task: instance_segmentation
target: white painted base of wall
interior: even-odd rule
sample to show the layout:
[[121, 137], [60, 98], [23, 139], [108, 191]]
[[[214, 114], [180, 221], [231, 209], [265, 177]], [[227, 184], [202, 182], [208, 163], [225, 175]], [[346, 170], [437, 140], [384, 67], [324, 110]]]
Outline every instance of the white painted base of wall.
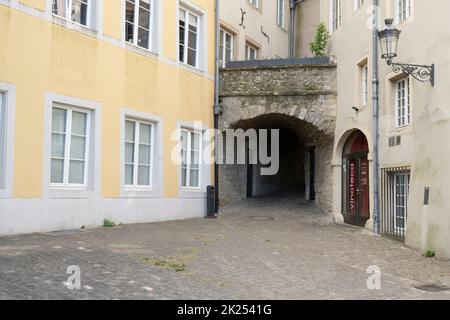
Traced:
[[97, 227], [103, 225], [104, 218], [111, 219], [118, 223], [130, 224], [139, 223], [144, 223], [195, 218], [200, 218], [206, 216], [206, 198], [186, 199], [174, 198], [103, 198], [100, 199], [0, 199], [0, 235], [11, 235], [79, 229], [83, 226], [90, 227]]

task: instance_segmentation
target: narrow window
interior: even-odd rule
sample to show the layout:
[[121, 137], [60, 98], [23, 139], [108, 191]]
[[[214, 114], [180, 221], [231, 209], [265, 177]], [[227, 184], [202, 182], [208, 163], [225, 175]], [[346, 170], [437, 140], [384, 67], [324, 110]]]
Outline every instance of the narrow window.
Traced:
[[355, 6], [355, 11], [362, 7], [364, 5], [365, 1], [366, 0], [354, 0]]
[[410, 177], [410, 173], [399, 173], [394, 175], [394, 181], [395, 189], [394, 187], [395, 197], [394, 195], [395, 202], [395, 206], [394, 227], [397, 232], [400, 231], [404, 232], [406, 228], [406, 224], [408, 207], [409, 199]]
[[91, 22], [91, 17], [95, 0], [53, 0], [52, 10], [53, 14], [61, 17], [65, 19], [90, 28]]
[[153, 130], [154, 126], [150, 123], [130, 119], [125, 120], [125, 185], [128, 187], [143, 187], [150, 188], [152, 185], [153, 151]]
[[410, 93], [410, 83], [409, 78], [406, 78], [396, 82], [396, 126], [399, 128], [410, 125], [411, 121], [411, 116]]
[[187, 64], [194, 67], [198, 67], [198, 57], [199, 53], [198, 49], [199, 45], [199, 29], [200, 17], [186, 9], [182, 8], [179, 12], [179, 60], [183, 63]]
[[284, 28], [285, 26], [285, 1], [283, 0], [277, 0], [277, 23], [280, 27]]
[[342, 9], [341, 0], [332, 0], [331, 16], [332, 24], [332, 31], [335, 31], [340, 28], [341, 24], [342, 16]]
[[222, 30], [220, 32], [220, 62], [222, 66], [222, 67], [226, 67], [226, 63], [233, 60], [233, 58], [234, 36], [226, 31]]
[[126, 0], [126, 4], [125, 25], [125, 29], [126, 41], [133, 44], [146, 49], [151, 49], [151, 37], [152, 13], [151, 15], [153, 9], [151, 0]]
[[258, 48], [255, 47], [247, 43], [246, 46], [246, 59], [249, 60], [256, 60], [258, 57]]
[[183, 129], [181, 132], [181, 184], [183, 188], [193, 188], [195, 189], [200, 187], [200, 171], [201, 149], [201, 134], [190, 130]]
[[368, 66], [367, 64], [362, 67], [362, 105], [365, 106], [368, 104], [368, 90], [369, 86], [368, 75], [369, 77], [368, 70]]
[[411, 14], [411, 0], [396, 0], [396, 11], [397, 23], [400, 23], [408, 19]]
[[248, 0], [250, 4], [251, 4], [257, 8], [259, 7], [259, 0]]
[[89, 130], [90, 112], [75, 108], [70, 108], [62, 106], [54, 106], [52, 109], [52, 136], [51, 159], [51, 183], [53, 186], [72, 187], [81, 187], [85, 188], [87, 185], [87, 174], [89, 135]]

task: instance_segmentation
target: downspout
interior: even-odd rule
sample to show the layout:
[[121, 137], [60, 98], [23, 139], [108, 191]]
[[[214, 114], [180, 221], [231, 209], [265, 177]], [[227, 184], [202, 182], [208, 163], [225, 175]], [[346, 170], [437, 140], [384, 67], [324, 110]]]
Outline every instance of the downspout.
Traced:
[[[220, 0], [215, 0], [215, 29], [216, 33], [215, 37], [216, 41], [215, 46], [215, 68], [214, 91], [214, 105], [213, 109], [214, 115], [214, 124], [215, 134], [217, 134], [219, 127], [220, 104], [219, 103], [219, 84], [220, 54], [219, 55], [220, 47], [220, 8], [219, 4]], [[214, 165], [214, 182], [215, 204], [215, 213], [218, 213], [219, 209], [219, 173], [218, 162], [215, 158]], [[217, 156], [218, 144], [218, 140], [215, 136], [215, 149], [216, 153], [215, 156]]]
[[374, 162], [373, 171], [374, 181], [373, 185], [374, 191], [374, 206], [373, 211], [374, 233], [380, 234], [380, 215], [379, 198], [380, 180], [379, 167], [380, 169], [379, 160], [379, 87], [378, 64], [378, 22], [379, 0], [373, 0], [373, 23], [372, 46], [372, 59], [373, 77], [372, 81], [373, 91], [372, 95], [373, 105], [373, 129], [374, 133], [373, 154]]
[[295, 15], [296, 7], [297, 3], [296, 0], [289, 0], [290, 16], [289, 37], [289, 59], [293, 59], [295, 55]]

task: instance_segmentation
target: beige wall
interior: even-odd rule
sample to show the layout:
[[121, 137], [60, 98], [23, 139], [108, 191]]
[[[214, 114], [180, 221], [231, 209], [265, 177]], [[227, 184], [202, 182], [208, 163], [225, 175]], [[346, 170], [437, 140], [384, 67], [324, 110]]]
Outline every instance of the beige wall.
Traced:
[[320, 22], [320, 7], [317, 3], [317, 0], [305, 0], [298, 5], [296, 13], [296, 33], [295, 37], [296, 41], [296, 57], [303, 58], [312, 56], [309, 45], [314, 39], [317, 28]]
[[[276, 10], [277, 0], [259, 0], [259, 9], [252, 5], [246, 0], [221, 0], [220, 5], [221, 5], [220, 18], [222, 28], [230, 32], [234, 35], [234, 60], [245, 60], [245, 50], [246, 40], [259, 47], [258, 59], [288, 58], [288, 39], [289, 17], [289, 1], [285, 0], [285, 27], [281, 28], [277, 23]], [[241, 9], [246, 12], [244, 21], [245, 29], [241, 26]], [[266, 34], [270, 37], [270, 44], [266, 38], [261, 32], [261, 26]]]
[[[395, 126], [395, 102], [394, 81], [400, 77], [380, 58], [380, 159], [382, 168], [402, 166], [411, 166], [412, 170], [410, 193], [410, 203], [407, 232], [407, 244], [420, 249], [432, 249], [443, 255], [450, 256], [449, 221], [450, 211], [448, 182], [450, 178], [449, 162], [450, 146], [448, 139], [450, 135], [450, 53], [450, 34], [448, 30], [448, 13], [450, 9], [450, 2], [446, 0], [425, 1], [421, 0], [412, 0], [413, 5], [412, 16], [396, 27], [402, 30], [399, 46], [397, 62], [421, 64], [436, 63], [436, 83], [433, 88], [429, 82], [422, 83], [411, 78], [412, 122], [410, 126], [398, 130]], [[361, 104], [360, 94], [361, 88], [358, 64], [368, 58], [370, 75], [372, 71], [371, 40], [372, 33], [368, 25], [371, 1], [367, 1], [363, 7], [354, 12], [353, 0], [343, 0], [342, 27], [331, 34], [329, 50], [329, 54], [336, 57], [338, 66], [338, 104], [335, 157], [334, 161], [335, 169], [334, 203], [336, 212], [341, 210], [340, 177], [342, 144], [349, 131], [358, 127], [367, 135], [370, 145], [373, 141], [372, 122], [371, 84], [369, 88], [369, 102], [366, 107]], [[380, 20], [394, 16], [394, 1], [381, 1]], [[322, 0], [315, 5], [320, 6], [321, 20], [329, 24], [329, 0]], [[396, 147], [388, 147], [388, 138], [399, 135], [403, 138], [401, 145]], [[431, 187], [430, 206], [423, 206], [424, 187]], [[360, 108], [359, 114], [352, 110], [353, 105]], [[380, 27], [384, 27], [384, 23], [380, 23]]]

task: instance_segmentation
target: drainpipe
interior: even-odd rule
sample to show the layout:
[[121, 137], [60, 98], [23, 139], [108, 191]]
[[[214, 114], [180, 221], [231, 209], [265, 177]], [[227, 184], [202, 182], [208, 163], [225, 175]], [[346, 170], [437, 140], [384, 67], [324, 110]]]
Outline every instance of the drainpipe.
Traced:
[[[215, 54], [215, 68], [214, 91], [214, 105], [213, 109], [214, 115], [214, 126], [215, 132], [217, 132], [219, 125], [220, 106], [219, 101], [219, 85], [220, 53], [219, 55], [220, 47], [220, 8], [219, 4], [220, 0], [215, 0], [215, 29], [216, 33]], [[218, 213], [219, 207], [219, 171], [217, 159], [215, 159], [214, 164], [214, 175], [215, 209], [215, 213]], [[217, 156], [218, 144], [218, 139], [215, 139], [215, 146], [216, 154]]]
[[372, 95], [373, 105], [373, 120], [374, 142], [374, 149], [373, 153], [374, 159], [373, 173], [374, 177], [374, 207], [373, 211], [374, 231], [376, 234], [380, 233], [380, 215], [379, 196], [380, 180], [379, 167], [380, 169], [379, 160], [379, 87], [378, 64], [378, 22], [379, 0], [373, 0], [373, 23], [372, 46], [372, 59], [373, 77], [372, 81], [373, 91]]
[[290, 16], [289, 38], [289, 56], [290, 60], [295, 58], [295, 31], [296, 25], [295, 21], [296, 15], [295, 17], [297, 5], [306, 0], [289, 0]]

